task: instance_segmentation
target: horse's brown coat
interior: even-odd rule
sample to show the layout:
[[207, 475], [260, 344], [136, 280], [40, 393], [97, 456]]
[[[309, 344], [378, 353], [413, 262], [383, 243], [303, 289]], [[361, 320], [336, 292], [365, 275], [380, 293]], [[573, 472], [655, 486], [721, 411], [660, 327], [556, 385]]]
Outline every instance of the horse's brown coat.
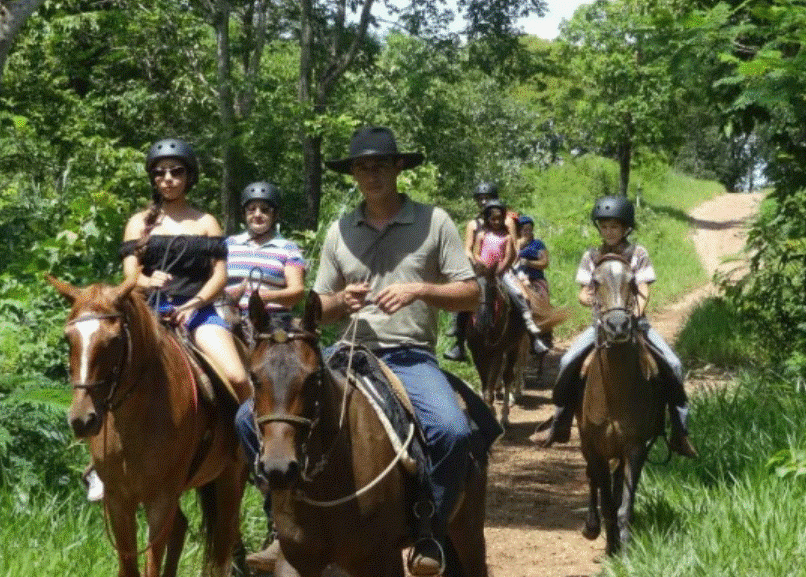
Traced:
[[[87, 439], [93, 462], [105, 486], [104, 503], [119, 560], [119, 577], [139, 576], [136, 511], [142, 503], [148, 523], [145, 570], [146, 577], [175, 576], [188, 522], [178, 505], [181, 493], [192, 488], [199, 488], [206, 542], [206, 572], [211, 575], [229, 575], [234, 545], [239, 541], [239, 507], [246, 479], [246, 468], [233, 426], [235, 404], [225, 398], [214, 405], [199, 398], [189, 363], [168, 340], [167, 335], [130, 281], [116, 287], [99, 284], [78, 288], [49, 276], [48, 280], [72, 305], [65, 331], [70, 342], [70, 371], [73, 382], [79, 381], [83, 366], [88, 366], [89, 388], [75, 387], [68, 419], [77, 436]], [[98, 325], [89, 342], [74, 326], [83, 319], [97, 319]], [[119, 365], [119, 379], [109, 378]], [[105, 403], [114, 385], [109, 407]]]
[[601, 513], [605, 521], [608, 554], [615, 553], [623, 543], [629, 539], [633, 505], [640, 475], [648, 453], [648, 443], [657, 433], [662, 422], [663, 403], [656, 378], [657, 366], [637, 329], [632, 313], [635, 286], [629, 265], [625, 260], [614, 255], [605, 255], [597, 264], [594, 274], [598, 333], [596, 346], [584, 363], [582, 371], [585, 379], [584, 397], [577, 416], [580, 432], [581, 448], [587, 464], [590, 492], [588, 516], [583, 533], [587, 538], [595, 538], [600, 533], [599, 502], [601, 498]]

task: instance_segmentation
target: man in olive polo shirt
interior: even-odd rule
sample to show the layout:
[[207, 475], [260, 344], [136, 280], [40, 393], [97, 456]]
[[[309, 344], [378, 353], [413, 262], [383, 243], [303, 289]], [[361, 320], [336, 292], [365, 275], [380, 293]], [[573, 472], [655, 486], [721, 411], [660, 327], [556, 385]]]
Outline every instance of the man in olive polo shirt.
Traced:
[[[324, 163], [332, 170], [353, 176], [365, 200], [359, 207], [330, 226], [323, 247], [314, 290], [322, 296], [323, 322], [346, 321], [351, 315], [358, 315], [356, 340], [371, 349], [400, 378], [410, 397], [425, 434], [429, 464], [428, 473], [435, 505], [434, 531], [438, 539], [445, 540], [448, 518], [455, 505], [467, 471], [470, 429], [466, 418], [456, 401], [452, 387], [438, 366], [435, 355], [438, 309], [451, 311], [472, 310], [478, 305], [479, 289], [455, 225], [443, 209], [415, 202], [397, 191], [397, 178], [401, 171], [418, 165], [424, 160], [421, 153], [399, 153], [392, 131], [381, 127], [369, 127], [357, 131], [352, 137], [349, 157]], [[442, 563], [441, 551], [431, 539], [417, 542], [408, 570], [414, 575], [435, 575]]]

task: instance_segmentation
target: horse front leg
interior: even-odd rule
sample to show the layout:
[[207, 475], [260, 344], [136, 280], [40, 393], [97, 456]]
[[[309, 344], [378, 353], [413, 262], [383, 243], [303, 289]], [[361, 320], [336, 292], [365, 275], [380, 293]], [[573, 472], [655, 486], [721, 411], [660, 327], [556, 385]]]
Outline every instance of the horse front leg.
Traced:
[[[601, 507], [601, 516], [604, 521], [606, 537], [606, 554], [611, 555], [617, 552], [619, 548], [619, 544], [617, 510], [612, 489], [612, 477], [607, 459], [596, 455], [588, 465], [589, 477], [593, 479], [591, 484], [598, 487]], [[593, 490], [590, 504], [595, 504]], [[589, 518], [591, 513], [589, 508]]]
[[117, 500], [111, 493], [110, 489], [107, 485], [104, 503], [105, 513], [108, 517], [119, 563], [118, 577], [139, 577], [137, 546], [137, 533], [136, 512], [137, 504], [128, 503]]
[[509, 425], [510, 402], [513, 394], [513, 389], [517, 389], [516, 378], [516, 367], [518, 360], [518, 347], [507, 351], [503, 369], [502, 377], [504, 388], [504, 403], [502, 409], [502, 415], [501, 420], [504, 427], [508, 429]]
[[178, 506], [175, 516], [172, 529], [167, 544], [164, 569], [163, 573], [164, 577], [176, 577], [179, 561], [183, 549], [188, 523], [187, 518]]
[[623, 544], [629, 543], [631, 536], [631, 526], [633, 522], [634, 505], [640, 476], [647, 457], [647, 449], [641, 448], [630, 455], [627, 462], [626, 472], [623, 476], [623, 481], [621, 489], [621, 502], [618, 511], [618, 520], [620, 539]]
[[175, 528], [174, 524], [179, 510], [178, 497], [162, 499], [145, 505], [147, 523], [148, 527], [148, 544], [146, 548], [146, 560], [144, 572], [144, 577], [161, 577], [162, 563], [167, 543]]
[[599, 474], [590, 462], [586, 468], [586, 474], [588, 478], [589, 490], [589, 495], [587, 517], [582, 533], [584, 537], [590, 540], [594, 540], [600, 535], [601, 529], [601, 522], [599, 512]]
[[216, 577], [230, 575], [233, 555], [236, 544], [240, 541], [240, 508], [248, 473], [245, 462], [238, 460], [229, 464], [213, 482], [215, 510], [206, 512], [216, 523], [207, 529], [212, 532], [209, 566], [210, 574]]

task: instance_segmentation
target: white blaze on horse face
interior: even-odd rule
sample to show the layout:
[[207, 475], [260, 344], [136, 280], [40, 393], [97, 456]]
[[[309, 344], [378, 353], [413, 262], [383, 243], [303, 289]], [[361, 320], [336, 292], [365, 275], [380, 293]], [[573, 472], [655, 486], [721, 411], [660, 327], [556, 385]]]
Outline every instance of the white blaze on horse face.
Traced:
[[600, 265], [594, 274], [598, 289], [598, 297], [602, 306], [605, 310], [616, 308], [626, 308], [627, 303], [629, 298], [632, 279], [632, 273], [624, 263], [618, 260], [608, 260]]
[[74, 327], [80, 335], [81, 351], [79, 383], [86, 383], [88, 379], [88, 375], [90, 358], [90, 345], [93, 335], [101, 328], [101, 323], [99, 319], [89, 319], [85, 320], [80, 320], [74, 323]]

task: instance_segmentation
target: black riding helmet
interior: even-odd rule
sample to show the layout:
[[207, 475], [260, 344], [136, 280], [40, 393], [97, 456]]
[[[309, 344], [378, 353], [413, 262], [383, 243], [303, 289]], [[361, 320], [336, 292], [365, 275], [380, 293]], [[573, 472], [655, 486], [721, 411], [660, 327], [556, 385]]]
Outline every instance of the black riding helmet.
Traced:
[[281, 191], [277, 186], [269, 182], [263, 181], [248, 184], [241, 194], [241, 204], [242, 210], [246, 208], [246, 204], [253, 200], [262, 200], [270, 204], [276, 210], [280, 208], [281, 200]]
[[197, 158], [191, 146], [181, 139], [170, 138], [163, 139], [153, 144], [146, 155], [145, 163], [145, 167], [153, 186], [154, 182], [151, 171], [155, 163], [161, 159], [168, 158], [175, 158], [180, 160], [185, 166], [188, 172], [188, 190], [198, 182], [199, 172], [199, 167]]
[[491, 182], [480, 182], [476, 187], [473, 192], [474, 197], [485, 195], [486, 196], [490, 196], [494, 198], [498, 198], [498, 186]]
[[623, 196], [605, 196], [596, 201], [591, 212], [591, 219], [598, 229], [598, 221], [601, 219], [614, 219], [619, 221], [631, 230], [635, 228], [635, 212], [634, 207], [630, 200]]
[[485, 220], [489, 217], [490, 212], [494, 209], [498, 209], [501, 210], [505, 217], [507, 212], [505, 203], [497, 199], [493, 199], [486, 203], [482, 211], [483, 216]]

